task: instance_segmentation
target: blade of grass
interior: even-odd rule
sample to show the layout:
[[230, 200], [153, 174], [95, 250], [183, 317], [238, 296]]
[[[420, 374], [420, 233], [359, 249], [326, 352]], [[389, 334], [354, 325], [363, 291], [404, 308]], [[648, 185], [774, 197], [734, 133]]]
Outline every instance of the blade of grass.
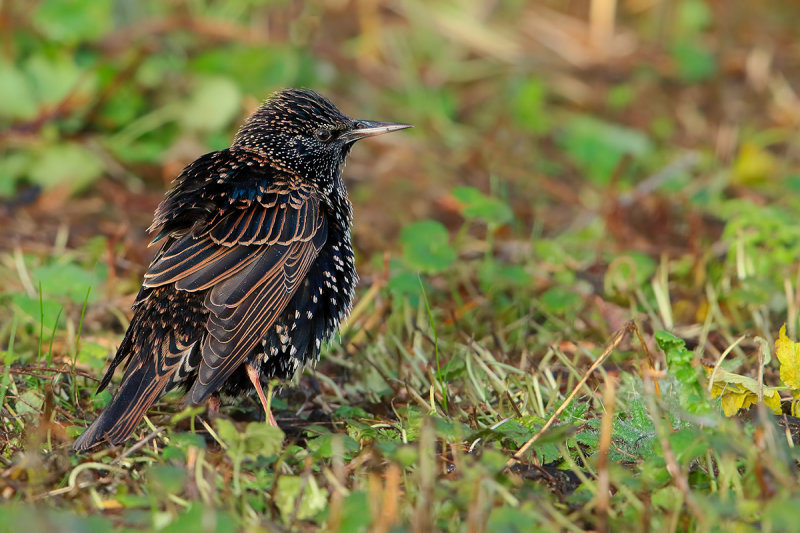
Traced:
[[436, 368], [436, 378], [440, 386], [442, 397], [442, 404], [446, 412], [448, 409], [448, 404], [447, 389], [443, 377], [440, 365], [439, 354], [439, 344], [437, 331], [434, 323], [434, 319], [421, 276], [418, 276], [418, 280], [423, 297], [430, 326], [434, 336], [434, 345]]

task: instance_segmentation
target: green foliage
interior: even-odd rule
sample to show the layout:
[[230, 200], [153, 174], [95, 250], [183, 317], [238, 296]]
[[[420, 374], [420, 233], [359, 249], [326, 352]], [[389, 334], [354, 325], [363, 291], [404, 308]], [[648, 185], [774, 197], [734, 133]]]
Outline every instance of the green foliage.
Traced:
[[364, 512], [368, 507], [369, 503], [367, 495], [364, 491], [352, 491], [344, 500], [342, 506], [342, 521], [340, 524], [340, 531], [350, 531], [355, 532], [368, 531], [368, 527], [372, 522], [369, 513]]
[[302, 520], [311, 518], [327, 507], [327, 490], [318, 486], [314, 477], [302, 478], [298, 476], [282, 476], [278, 479], [276, 502], [284, 521], [288, 523], [292, 517]]
[[562, 314], [575, 309], [580, 303], [580, 296], [565, 288], [561, 287], [552, 287], [541, 294], [539, 300], [543, 308], [552, 313]]
[[109, 0], [100, 0], [89, 2], [83, 2], [76, 0], [46, 0], [39, 3], [33, 15], [33, 21], [36, 27], [51, 41], [67, 45], [74, 45], [82, 41], [93, 41], [107, 33], [112, 28], [112, 8], [113, 2]]
[[577, 116], [567, 123], [559, 139], [560, 144], [585, 174], [588, 179], [598, 185], [607, 185], [613, 173], [619, 164], [623, 156], [628, 155], [638, 159], [646, 157], [653, 149], [646, 135], [639, 131], [585, 116]]
[[32, 298], [24, 294], [12, 294], [11, 301], [22, 313], [25, 317], [39, 326], [50, 327], [57, 327], [63, 318], [63, 306], [57, 302], [48, 300], [41, 300], [38, 298]]
[[656, 342], [665, 355], [668, 369], [671, 376], [676, 379], [681, 407], [690, 413], [700, 413], [707, 412], [709, 408], [698, 371], [694, 364], [695, 356], [685, 345], [685, 341], [665, 331], [656, 331], [655, 336]]
[[677, 66], [678, 77], [684, 81], [690, 83], [700, 82], [709, 79], [715, 74], [717, 67], [715, 57], [702, 45], [697, 43], [687, 42], [677, 42], [672, 49], [672, 56]]
[[270, 456], [279, 452], [282, 448], [283, 432], [277, 427], [261, 423], [249, 423], [244, 433], [239, 432], [231, 421], [221, 418], [217, 422], [217, 430], [220, 437], [227, 445], [227, 453], [237, 460], [248, 459], [255, 459], [259, 456]]
[[16, 533], [22, 531], [57, 531], [67, 533], [111, 533], [114, 529], [110, 520], [100, 515], [84, 516], [55, 509], [41, 509], [14, 503], [0, 507], [0, 533]]
[[678, 31], [685, 35], [696, 35], [706, 30], [712, 24], [712, 13], [708, 4], [701, 0], [683, 0], [677, 3], [676, 24]]
[[519, 84], [516, 90], [511, 104], [513, 115], [520, 125], [530, 132], [538, 134], [546, 132], [550, 127], [550, 116], [547, 112], [546, 106], [547, 90], [547, 84], [540, 79], [533, 78], [526, 80]]
[[70, 143], [51, 145], [35, 155], [28, 169], [28, 175], [30, 182], [46, 188], [52, 188], [60, 185], [67, 187], [68, 191], [77, 192], [83, 189], [102, 174], [103, 167], [97, 156], [82, 146]]
[[500, 199], [485, 195], [476, 189], [471, 187], [457, 187], [453, 189], [453, 196], [462, 204], [460, 210], [464, 217], [470, 219], [480, 219], [492, 227], [496, 227], [509, 222], [513, 216], [510, 208], [506, 202]]
[[441, 272], [448, 268], [456, 259], [456, 252], [449, 244], [449, 234], [446, 228], [439, 222], [432, 220], [423, 220], [411, 224], [405, 227], [402, 232], [399, 240], [402, 245], [403, 258], [410, 268], [425, 273], [436, 273]]
[[[125, 33], [125, 29], [171, 19], [173, 24], [186, 15], [176, 6], [159, 6], [145, 3], [117, 11], [112, 1], [45, 0], [29, 11], [30, 20], [7, 33], [14, 57], [0, 57], [0, 129], [12, 127], [21, 132], [41, 133], [40, 142], [15, 144], [0, 149], [4, 179], [0, 181], [0, 196], [12, 196], [21, 184], [34, 184], [48, 189], [59, 187], [69, 194], [81, 193], [100, 177], [140, 163], [162, 163], [169, 150], [182, 143], [199, 141], [208, 151], [229, 145], [234, 121], [243, 114], [246, 98], [261, 100], [273, 89], [286, 86], [312, 86], [319, 70], [303, 47], [276, 44], [265, 46], [232, 42], [223, 46], [210, 46], [205, 36], [188, 31], [173, 31], [143, 39]], [[252, 6], [248, 2], [224, 12], [229, 27], [244, 23]], [[121, 40], [123, 53], [114, 52], [114, 34]], [[36, 39], [29, 38], [28, 31], [36, 32]]]
[[652, 257], [644, 253], [630, 252], [630, 253], [617, 255], [610, 263], [604, 279], [604, 289], [609, 296], [630, 294], [643, 287], [649, 283], [656, 271], [656, 262]]
[[347, 435], [328, 433], [317, 437], [308, 441], [308, 450], [312, 452], [317, 458], [329, 459], [333, 457], [335, 448], [334, 441], [339, 441], [336, 445], [342, 454], [348, 457], [360, 449], [359, 444], [354, 439]]
[[701, 0], [682, 0], [677, 6], [674, 41], [671, 50], [671, 56], [676, 65], [678, 78], [687, 83], [695, 83], [704, 81], [713, 77], [717, 71], [717, 63], [715, 57], [704, 43], [703, 36], [705, 32], [712, 23], [712, 13], [707, 3]]
[[722, 239], [728, 246], [728, 255], [726, 259], [731, 268], [736, 269], [742, 279], [753, 278], [754, 284], [770, 278], [776, 281], [783, 279], [787, 268], [800, 253], [800, 229], [793, 222], [793, 214], [777, 206], [756, 206], [751, 203], [742, 201], [730, 201], [720, 208], [720, 214], [728, 219]]
[[538, 514], [529, 509], [502, 507], [493, 509], [489, 517], [487, 529], [493, 532], [504, 533], [543, 533], [549, 530], [545, 527], [537, 527], [540, 520]]
[[147, 477], [150, 490], [163, 497], [169, 494], [174, 494], [179, 492], [183, 486], [186, 480], [187, 474], [183, 468], [167, 464], [157, 464], [150, 467], [147, 472]]
[[93, 295], [91, 289], [98, 286], [106, 276], [105, 268], [98, 263], [92, 272], [73, 263], [67, 263], [62, 265], [54, 264], [42, 265], [32, 271], [33, 278], [37, 281], [44, 295], [58, 298], [64, 297], [75, 303], [82, 303], [89, 293], [89, 301], [93, 302], [99, 300], [99, 295]]
[[191, 130], [215, 132], [228, 125], [238, 113], [242, 96], [238, 87], [232, 80], [222, 77], [197, 78], [196, 86], [189, 97], [185, 107], [182, 111], [180, 119], [181, 125]]
[[213, 509], [201, 504], [197, 503], [189, 506], [188, 509], [180, 514], [160, 531], [167, 533], [180, 533], [189, 531], [197, 533], [233, 533], [240, 530], [236, 521], [228, 512]]

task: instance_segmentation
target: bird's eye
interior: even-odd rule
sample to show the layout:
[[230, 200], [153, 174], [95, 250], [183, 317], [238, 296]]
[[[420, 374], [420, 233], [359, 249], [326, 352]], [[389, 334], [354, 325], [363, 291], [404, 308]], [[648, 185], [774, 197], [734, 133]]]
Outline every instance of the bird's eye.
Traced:
[[330, 140], [332, 138], [332, 134], [330, 130], [324, 129], [318, 129], [314, 132], [314, 137], [318, 140], [324, 142]]

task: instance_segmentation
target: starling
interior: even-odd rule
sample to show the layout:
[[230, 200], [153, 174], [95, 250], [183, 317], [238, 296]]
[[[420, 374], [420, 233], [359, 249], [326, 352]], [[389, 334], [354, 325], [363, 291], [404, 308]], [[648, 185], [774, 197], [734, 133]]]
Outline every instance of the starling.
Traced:
[[230, 148], [206, 154], [186, 167], [157, 209], [149, 231], [163, 244], [145, 274], [129, 328], [97, 391], [105, 390], [120, 363], [127, 365], [117, 393], [96, 420], [74, 441], [74, 450], [85, 450], [105, 441], [117, 445], [129, 437], [151, 405], [168, 391], [181, 387], [192, 404], [200, 403], [215, 392], [234, 396], [256, 390], [270, 422], [274, 424], [261, 384], [261, 379], [289, 379], [307, 361], [318, 358], [322, 344], [331, 337], [351, 309], [357, 278], [351, 241], [352, 209], [341, 175], [346, 157], [356, 140], [410, 127], [406, 124], [355, 120], [344, 115], [326, 98], [310, 90], [289, 89], [273, 94], [240, 128]]

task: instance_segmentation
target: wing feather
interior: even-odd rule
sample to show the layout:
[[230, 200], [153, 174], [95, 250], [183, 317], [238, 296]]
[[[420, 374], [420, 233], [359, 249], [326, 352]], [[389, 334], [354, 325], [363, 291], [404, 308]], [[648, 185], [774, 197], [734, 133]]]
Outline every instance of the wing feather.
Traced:
[[194, 291], [207, 290], [205, 306], [210, 312], [206, 327], [208, 334], [201, 348], [201, 360], [197, 378], [190, 392], [191, 402], [198, 403], [219, 387], [256, 347], [286, 308], [314, 261], [327, 238], [327, 223], [316, 196], [311, 188], [301, 183], [281, 182], [264, 192], [258, 201], [244, 202], [219, 213], [202, 232], [191, 232], [170, 242], [169, 248], [163, 251], [145, 275], [145, 287], [155, 287], [172, 284], [179, 290]]
[[[220, 286], [219, 295], [216, 287], [208, 293], [206, 301], [211, 314], [207, 326], [209, 333], [202, 348], [202, 359], [197, 378], [190, 392], [192, 403], [198, 403], [222, 384], [238, 366], [245, 362], [246, 358], [261, 341], [277, 319], [284, 311], [311, 266], [327, 236], [327, 229], [322, 218], [322, 224], [317, 233], [317, 238], [307, 241], [296, 241], [286, 247], [279, 260], [265, 272], [254, 288], [250, 288], [252, 272], [242, 272], [224, 283], [233, 285], [237, 277], [242, 276], [234, 290]], [[259, 271], [254, 262], [253, 272]]]

